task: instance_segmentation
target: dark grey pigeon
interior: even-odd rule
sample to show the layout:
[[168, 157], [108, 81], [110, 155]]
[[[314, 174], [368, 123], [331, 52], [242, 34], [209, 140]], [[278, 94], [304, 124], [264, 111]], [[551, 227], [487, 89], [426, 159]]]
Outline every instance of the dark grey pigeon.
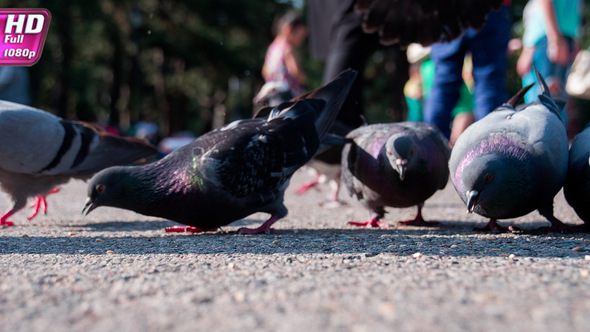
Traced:
[[560, 115], [560, 111], [551, 97], [543, 79], [537, 71], [537, 78], [542, 88], [542, 93], [535, 102], [516, 107], [530, 86], [523, 89], [509, 101], [469, 127], [458, 139], [452, 151], [449, 164], [452, 180], [456, 190], [467, 206], [468, 212], [475, 212], [491, 219], [483, 230], [501, 231], [506, 229], [497, 224], [497, 219], [516, 218], [536, 210], [551, 222], [551, 229], [560, 230], [569, 228], [553, 215], [553, 199], [563, 185], [566, 175], [568, 163], [568, 140], [564, 123]]
[[271, 213], [270, 219], [257, 229], [240, 229], [241, 233], [268, 233], [272, 224], [287, 214], [287, 210], [283, 203], [284, 192], [293, 173], [313, 157], [320, 146], [320, 142], [333, 122], [356, 76], [356, 71], [347, 70], [332, 82], [297, 101], [284, 103], [268, 111], [268, 117], [239, 120], [201, 136], [189, 144], [175, 151], [159, 161], [151, 164], [133, 167], [114, 167], [98, 173], [89, 183], [88, 198], [84, 211], [88, 213], [99, 206], [110, 206], [132, 210], [142, 214], [166, 218], [191, 226], [170, 228], [166, 231], [184, 231], [195, 232], [215, 229], [257, 212]]
[[9, 226], [14, 224], [7, 219], [25, 206], [28, 198], [36, 196], [34, 211], [29, 220], [35, 217], [42, 208], [46, 214], [47, 204], [45, 197], [49, 194], [57, 192], [56, 187], [67, 182], [72, 178], [86, 180], [98, 171], [110, 166], [128, 164], [142, 158], [155, 154], [157, 150], [146, 142], [133, 138], [114, 137], [98, 127], [82, 122], [68, 121], [38, 109], [6, 101], [0, 101], [0, 186], [10, 196], [14, 203], [13, 208], [0, 217], [0, 225]]
[[567, 201], [574, 209], [577, 214], [584, 222], [585, 228], [590, 228], [590, 124], [580, 133], [576, 136], [574, 141], [571, 146], [569, 153], [569, 162], [568, 171], [564, 187], [564, 194]]
[[449, 177], [448, 162], [450, 151], [447, 140], [437, 128], [426, 123], [414, 122], [367, 125], [354, 130], [347, 135], [353, 142], [345, 146], [342, 155], [342, 181], [348, 189], [351, 196], [355, 196], [373, 214], [368, 222], [349, 222], [353, 225], [369, 227], [388, 227], [388, 224], [379, 221], [385, 214], [385, 206], [402, 208], [417, 205], [418, 211], [416, 219], [400, 222], [407, 225], [426, 226], [436, 224], [424, 220], [421, 213], [424, 201], [433, 195], [436, 191], [445, 187]]

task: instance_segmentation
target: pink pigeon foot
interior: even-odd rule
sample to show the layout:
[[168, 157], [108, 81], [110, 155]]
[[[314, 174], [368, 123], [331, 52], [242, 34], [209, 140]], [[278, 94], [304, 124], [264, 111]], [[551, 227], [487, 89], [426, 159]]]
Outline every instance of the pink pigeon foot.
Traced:
[[12, 215], [14, 211], [11, 209], [1, 217], [0, 218], [0, 226], [6, 226], [4, 227], [12, 226], [15, 224], [11, 221], [6, 220]]
[[553, 215], [545, 217], [551, 222], [551, 226], [547, 227], [543, 227], [539, 228], [539, 231], [544, 232], [566, 232], [564, 233], [571, 232], [588, 232], [589, 228], [586, 224], [578, 225], [569, 225], [564, 223]]
[[170, 233], [192, 233], [209, 232], [213, 232], [218, 230], [218, 228], [199, 228], [191, 226], [172, 226], [174, 227], [169, 227], [165, 228], [165, 232]]
[[473, 229], [476, 231], [490, 232], [497, 233], [503, 233], [512, 232], [516, 230], [517, 230], [517, 228], [513, 226], [506, 227], [499, 225], [495, 219], [490, 219], [488, 223], [486, 226]]
[[279, 216], [273, 215], [268, 220], [259, 227], [254, 229], [245, 228], [241, 228], [237, 230], [238, 234], [260, 234], [264, 233], [266, 234], [270, 234], [275, 231], [271, 227], [275, 222], [279, 220]]
[[411, 220], [400, 221], [399, 223], [402, 225], [411, 226], [431, 227], [435, 227], [441, 224], [438, 222], [432, 222], [424, 220], [422, 216], [418, 215], [417, 215], [415, 219]]
[[[293, 191], [296, 195], [302, 195], [304, 194], [311, 189], [315, 187], [319, 184], [319, 180], [317, 178], [316, 180], [305, 183], [300, 186]], [[319, 190], [318, 188], [315, 189]]]
[[382, 222], [379, 221], [379, 217], [374, 217], [369, 220], [370, 221], [364, 222], [360, 222], [352, 221], [348, 222], [348, 224], [354, 226], [371, 228], [375, 227], [382, 228], [389, 228], [390, 224]]
[[60, 189], [55, 189], [51, 190], [47, 195], [41, 196], [36, 196], [35, 200], [31, 206], [33, 208], [33, 212], [28, 218], [29, 221], [36, 217], [42, 208], [45, 215], [47, 214], [47, 204], [46, 197], [51, 194], [58, 193]]
[[412, 226], [435, 227], [441, 224], [437, 222], [432, 222], [426, 221], [423, 217], [421, 212], [422, 208], [422, 205], [418, 205], [418, 211], [416, 217], [412, 220], [401, 221], [399, 222], [401, 225]]

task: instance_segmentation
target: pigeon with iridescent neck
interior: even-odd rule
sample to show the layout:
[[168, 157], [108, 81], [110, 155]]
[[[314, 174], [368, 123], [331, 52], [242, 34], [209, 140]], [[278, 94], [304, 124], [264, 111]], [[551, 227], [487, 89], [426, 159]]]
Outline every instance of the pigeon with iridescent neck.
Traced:
[[135, 167], [118, 167], [105, 170], [94, 176], [89, 183], [87, 202], [83, 211], [87, 213], [100, 206], [109, 206], [127, 209], [143, 214], [170, 219], [189, 226], [168, 228], [167, 231], [195, 232], [213, 230], [257, 212], [267, 212], [272, 216], [257, 229], [240, 228], [239, 233], [270, 233], [272, 224], [287, 215], [287, 209], [283, 202], [284, 192], [293, 173], [313, 157], [341, 107], [356, 76], [356, 71], [349, 70], [344, 72], [332, 82], [296, 101], [283, 103], [275, 108], [266, 109], [267, 117], [239, 120], [205, 134], [154, 163]]
[[498, 219], [516, 218], [536, 210], [551, 223], [551, 230], [562, 230], [570, 228], [553, 215], [553, 199], [564, 183], [568, 165], [568, 140], [564, 123], [557, 106], [551, 97], [549, 90], [542, 77], [537, 71], [537, 78], [543, 92], [535, 102], [517, 106], [530, 87], [524, 88], [506, 103], [466, 129], [454, 146], [449, 164], [452, 180], [456, 190], [467, 206], [468, 212], [474, 212], [491, 219], [483, 230], [503, 231], [507, 229], [497, 224]]
[[351, 196], [355, 196], [372, 214], [371, 219], [366, 222], [350, 222], [350, 225], [370, 227], [388, 227], [388, 224], [380, 221], [384, 215], [386, 206], [402, 208], [417, 205], [418, 211], [415, 219], [401, 222], [401, 224], [419, 226], [430, 226], [437, 223], [425, 221], [421, 212], [425, 200], [432, 196], [436, 191], [445, 187], [448, 180], [449, 173], [447, 165], [450, 153], [447, 140], [437, 128], [426, 123], [414, 122], [367, 125], [354, 130], [345, 137], [354, 140], [345, 146], [342, 155], [342, 181], [346, 186]]

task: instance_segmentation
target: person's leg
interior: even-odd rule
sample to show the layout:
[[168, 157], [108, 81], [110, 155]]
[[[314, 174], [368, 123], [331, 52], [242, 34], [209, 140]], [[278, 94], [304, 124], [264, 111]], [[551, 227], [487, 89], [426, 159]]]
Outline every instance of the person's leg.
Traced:
[[439, 128], [448, 139], [450, 135], [451, 113], [456, 104], [459, 97], [460, 88], [463, 81], [462, 76], [462, 68], [465, 54], [462, 45], [462, 38], [449, 43], [438, 43], [433, 45], [431, 49], [431, 58], [434, 64], [435, 74], [430, 94], [428, 98], [425, 102], [424, 111], [424, 121]]
[[488, 19], [482, 30], [475, 32], [469, 43], [469, 49], [472, 53], [473, 67], [475, 106], [474, 111], [475, 119], [479, 120], [496, 108], [506, 102], [507, 98], [505, 90], [505, 82], [507, 66], [507, 48], [510, 37], [510, 20], [508, 8], [505, 6], [498, 11], [493, 11], [489, 14]]
[[335, 18], [334, 27], [332, 31], [332, 37], [323, 75], [323, 79], [324, 83], [329, 82], [339, 75], [343, 70], [350, 68], [358, 71], [358, 75], [341, 110], [338, 115], [337, 119], [343, 123], [354, 128], [363, 124], [363, 120], [358, 116], [364, 114], [362, 92], [364, 84], [364, 71], [369, 55], [373, 53], [378, 45], [378, 36], [375, 34], [369, 35], [364, 33], [361, 26], [362, 20], [362, 16], [354, 11], [354, 4], [352, 4], [339, 18]]
[[[552, 69], [553, 65], [549, 60], [547, 54], [547, 40], [544, 36], [535, 46], [533, 54], [532, 66], [529, 72], [523, 76], [523, 87], [537, 82], [536, 76], [534, 70], [536, 68], [544, 79], [548, 79], [552, 73]], [[539, 85], [535, 84], [525, 95], [524, 101], [527, 103], [534, 102], [537, 98], [537, 96], [541, 93], [541, 89]]]

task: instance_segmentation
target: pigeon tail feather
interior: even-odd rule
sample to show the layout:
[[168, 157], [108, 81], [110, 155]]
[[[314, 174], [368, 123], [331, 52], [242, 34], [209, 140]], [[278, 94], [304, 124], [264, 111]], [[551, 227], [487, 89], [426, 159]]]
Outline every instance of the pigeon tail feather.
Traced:
[[521, 89], [512, 97], [504, 104], [510, 105], [513, 109], [514, 108], [523, 102], [525, 94], [535, 85], [534, 81], [533, 83]]
[[327, 102], [318, 116], [315, 122], [315, 126], [319, 137], [322, 138], [331, 127], [347, 96], [351, 87], [355, 81], [357, 76], [357, 71], [351, 69], [347, 69], [340, 74], [336, 79], [324, 86], [310, 93], [305, 97], [308, 99], [318, 99]]
[[559, 108], [551, 96], [549, 89], [545, 81], [538, 70], [534, 68], [535, 73], [538, 81], [540, 85], [542, 93], [538, 97], [538, 102], [547, 108], [558, 117], [565, 126], [565, 122], [562, 116]]

